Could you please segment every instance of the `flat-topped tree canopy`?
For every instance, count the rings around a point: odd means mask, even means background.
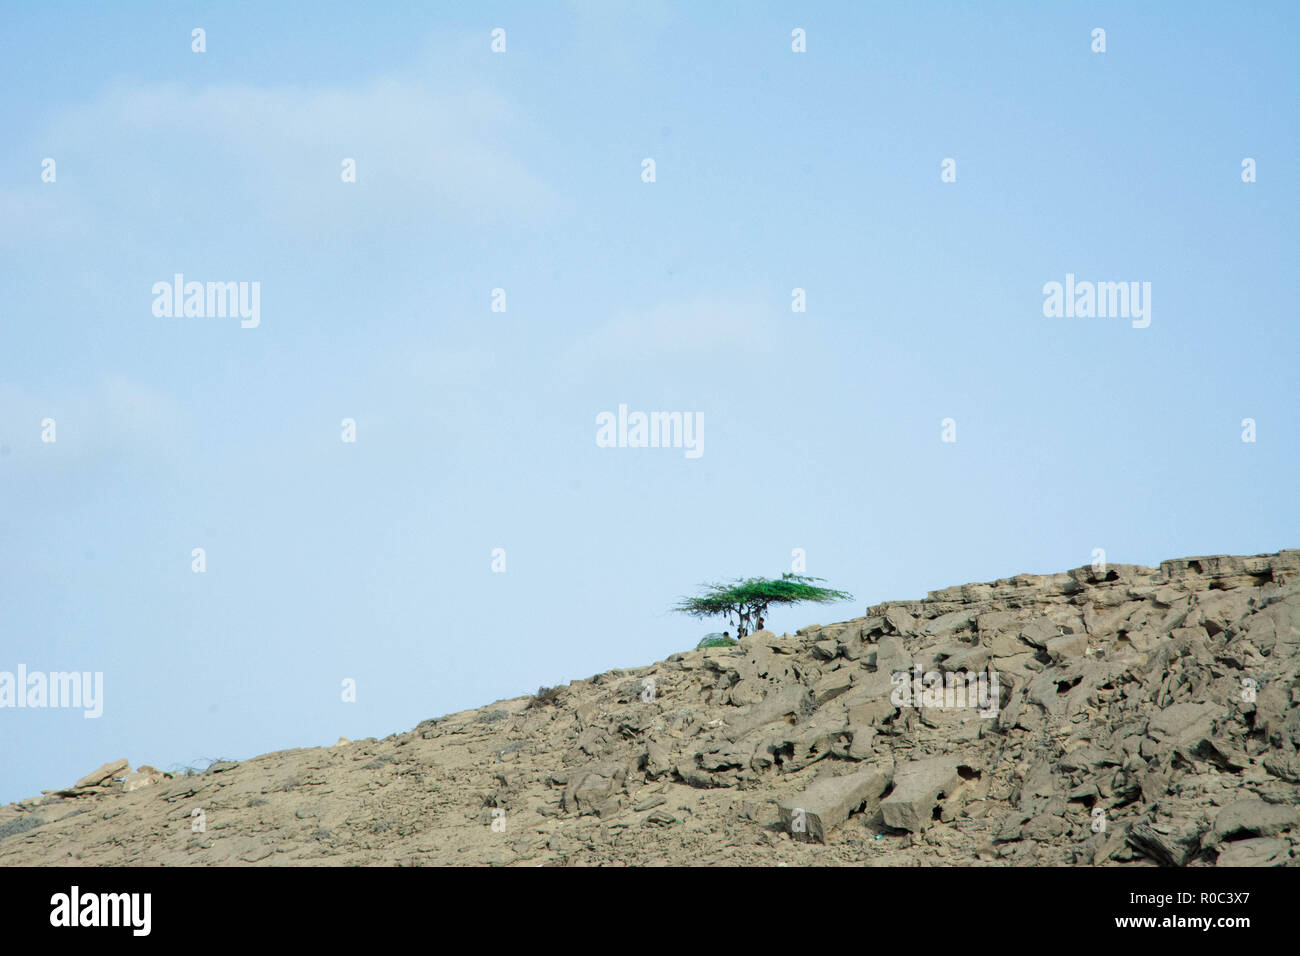
[[[765,615],[771,604],[818,603],[831,603],[853,599],[851,594],[822,586],[816,583],[825,580],[786,572],[780,579],[755,578],[739,579],[730,584],[706,584],[702,595],[682,599],[672,610],[700,618],[721,616],[737,625],[739,637],[748,634],[753,623]]]

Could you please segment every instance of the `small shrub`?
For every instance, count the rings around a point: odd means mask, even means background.
[[[528,706],[532,708],[556,705],[563,690],[560,686],[552,687],[542,686],[529,702]]]
[[[713,633],[705,636],[696,646],[696,649],[733,646],[739,642],[735,639],[717,633]]]
[[[21,817],[0,826],[0,840],[15,835],[34,829],[46,823],[44,819],[37,817]]]

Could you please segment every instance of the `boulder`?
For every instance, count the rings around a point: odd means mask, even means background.
[[[1211,831],[1206,840],[1207,845],[1214,845],[1234,837],[1274,837],[1295,827],[1300,821],[1300,807],[1272,804],[1257,798],[1249,798],[1234,802],[1221,810],[1215,817]]]
[[[1054,660],[1085,656],[1088,646],[1088,639],[1086,634],[1081,633],[1048,638],[1046,642],[1046,653]]]
[[[129,761],[124,758],[103,765],[96,770],[82,777],[75,785],[77,789],[93,787],[104,784],[124,774],[129,767]]]
[[[784,720],[792,716],[797,718],[811,712],[814,708],[812,697],[807,687],[800,685],[786,685],[773,688],[762,701],[752,706],[749,711],[729,723],[727,735],[731,740],[736,740],[752,731],[771,723]]]
[[[924,623],[919,630],[921,634],[927,636],[934,636],[950,634],[969,628],[972,624],[977,612],[973,609],[968,608],[945,613]]]
[[[1290,844],[1286,839],[1266,838],[1252,838],[1228,844],[1219,855],[1215,865],[1229,867],[1267,867],[1288,865],[1290,857]]]
[[[960,783],[959,758],[946,756],[913,761],[898,767],[894,776],[894,791],[880,803],[885,823],[892,828],[920,832],[931,824],[933,817],[933,810],[941,796],[950,795]]]
[[[671,771],[673,766],[666,750],[656,742],[652,741],[647,744],[641,763],[648,779],[655,779]]]
[[[835,777],[823,777],[813,782],[802,792],[780,800],[778,806],[782,826],[797,840],[825,842],[829,832],[847,820],[851,813],[866,805],[866,813],[874,813],[880,796],[889,785],[889,775],[877,768],[871,768],[852,774]]]
[[[1157,712],[1151,717],[1147,732],[1158,741],[1185,742],[1193,744],[1200,739],[1211,736],[1214,719],[1222,713],[1221,705],[1210,703],[1187,702],[1172,705]]]
[[[618,764],[606,763],[577,770],[570,774],[562,799],[562,805],[565,810],[583,815],[595,812],[610,799],[623,784],[626,776],[626,768]]]
[[[917,632],[917,621],[911,614],[899,607],[889,607],[884,612],[883,618],[886,625],[893,630],[895,634],[903,636],[911,636]]]
[[[877,643],[876,666],[877,673],[886,674],[892,674],[900,671],[909,672],[913,669],[913,659],[911,655],[906,649],[901,638],[897,636],[882,636]]]
[[[985,670],[992,654],[989,648],[976,645],[972,647],[964,647],[960,649],[954,649],[952,653],[948,654],[940,661],[939,666],[942,670],[951,673],[964,671],[971,672],[981,672]]]
[[[820,707],[831,700],[845,693],[853,686],[852,673],[848,668],[841,668],[827,674],[816,681],[813,688],[813,694],[816,705]]]
[[[146,765],[141,765],[136,771],[125,774],[122,791],[129,793],[150,786],[158,784],[165,779],[167,775],[153,767]]]
[[[1134,849],[1164,866],[1183,867],[1200,849],[1199,835],[1193,830],[1177,830],[1164,826],[1159,828],[1144,823],[1134,824],[1127,834],[1127,841]]]

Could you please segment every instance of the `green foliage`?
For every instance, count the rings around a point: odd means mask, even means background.
[[[723,635],[714,633],[705,636],[697,645],[696,649],[701,649],[715,647],[723,647],[735,645],[738,642],[734,639]]]
[[[786,572],[780,579],[752,578],[736,580],[730,584],[709,584],[702,595],[682,599],[672,610],[700,618],[723,616],[738,627],[738,637],[744,637],[772,604],[823,603],[852,600],[852,594],[820,586],[816,582],[824,580]]]

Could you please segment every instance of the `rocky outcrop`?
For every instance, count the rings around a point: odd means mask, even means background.
[[[688,650],[655,664],[575,681],[537,707],[525,697],[431,720],[406,734],[268,755],[175,778],[119,761],[88,774],[75,787],[0,809],[0,863],[105,863],[630,863],[830,863],[1190,866],[1297,865],[1300,823],[1300,551],[1246,557],[1218,556],[1006,578],[934,591],[922,600],[886,602],[849,621],[808,627],[791,636],[760,631],[735,646]]]

